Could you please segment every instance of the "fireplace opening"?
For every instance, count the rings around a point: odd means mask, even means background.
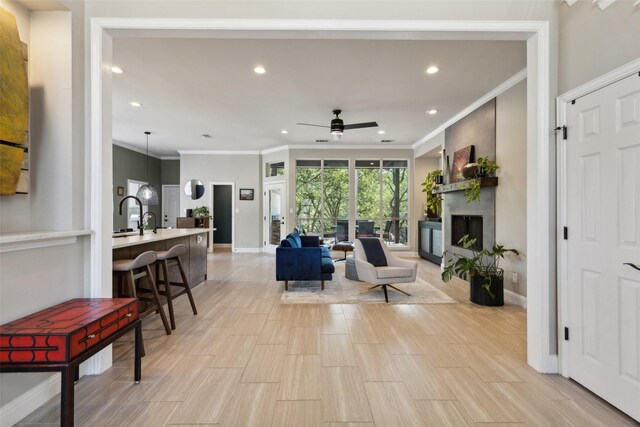
[[[463,236],[468,235],[470,239],[476,239],[476,243],[472,247],[477,250],[481,250],[483,246],[483,216],[472,216],[452,215],[452,238],[451,245],[457,247],[463,247],[458,243]]]

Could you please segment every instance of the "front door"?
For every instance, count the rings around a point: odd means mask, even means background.
[[[640,272],[625,263],[630,263],[640,267],[640,76],[636,74],[581,98],[568,108],[567,175],[569,351],[569,375],[574,379],[640,422]]]
[[[176,228],[176,219],[179,215],[180,191],[180,185],[164,185],[163,188],[162,201],[163,227],[167,227]]]
[[[282,181],[277,183],[267,183],[264,187],[264,227],[265,233],[264,240],[264,244],[266,252],[275,253],[275,249],[286,235],[285,214],[286,214],[285,187]]]

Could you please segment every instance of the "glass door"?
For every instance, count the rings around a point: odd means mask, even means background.
[[[265,250],[270,253],[275,253],[275,249],[286,235],[285,214],[286,216],[285,189],[284,182],[265,184],[264,195],[264,227],[265,233],[264,240]]]

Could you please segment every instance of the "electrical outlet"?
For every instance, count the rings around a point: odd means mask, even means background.
[[[514,284],[518,282],[518,273],[516,272],[512,272],[512,281]]]

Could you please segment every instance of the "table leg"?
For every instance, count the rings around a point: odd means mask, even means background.
[[[74,383],[77,383],[79,380],[79,369],[80,365],[77,365],[74,369]]]
[[[141,368],[142,346],[142,335],[141,322],[139,322],[135,329],[135,340],[134,359],[135,357],[134,364],[134,382],[139,383],[141,379]]]
[[[74,385],[75,367],[71,367],[68,365],[63,368],[61,372],[61,414],[61,426],[66,427],[72,427],[74,424]]]

